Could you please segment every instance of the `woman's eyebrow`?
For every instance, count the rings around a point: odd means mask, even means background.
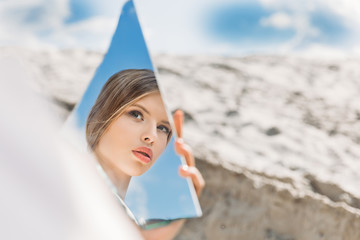
[[[146,108],[139,104],[134,104],[133,106],[139,107],[140,108],[148,114],[151,115],[150,113]],[[161,122],[170,126],[171,126],[169,122],[170,121],[164,120],[161,121]]]
[[[135,104],[132,106],[136,106],[140,108],[148,114],[150,115],[149,111],[144,107],[138,104]]]
[[[168,121],[164,120],[161,121],[161,122],[170,126],[170,123]]]

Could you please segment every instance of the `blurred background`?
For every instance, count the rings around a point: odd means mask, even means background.
[[[186,112],[185,138],[193,148],[197,163],[207,183],[200,200],[204,215],[201,219],[189,219],[176,239],[360,239],[360,146],[360,44],[359,40],[360,2],[353,0],[336,1],[332,0],[295,1],[283,0],[236,1],[202,0],[194,1],[136,0],[135,4],[154,64],[158,67],[163,93],[170,110],[181,108]],[[0,53],[17,57],[32,77],[29,85],[50,104],[51,115],[62,123],[82,95],[108,48],[124,1],[46,0],[1,0],[0,5]]]
[[[275,0],[262,0],[254,1],[236,0],[185,1],[170,2],[163,0],[157,0],[151,1],[139,0],[135,2],[152,52],[161,53],[192,54],[196,53],[228,55],[234,56],[255,53],[288,53],[359,54],[359,21],[360,3],[355,0],[347,0],[340,3],[333,0],[297,1]],[[38,48],[50,47],[55,48],[80,48],[102,52],[106,51],[118,19],[123,1],[109,0],[103,3],[99,1],[71,0],[62,1],[58,0],[1,0],[1,45],[14,45]]]

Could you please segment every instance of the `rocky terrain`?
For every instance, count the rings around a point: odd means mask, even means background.
[[[203,174],[207,184],[200,200],[204,215],[201,219],[190,219],[176,239],[261,239],[294,240],[337,239],[356,240],[360,239],[360,70],[360,59],[314,59],[291,56],[253,56],[234,58],[210,56],[182,56],[156,55],[153,60],[159,71],[159,79],[167,104],[171,110],[181,108],[186,112],[185,138],[193,148],[199,168]],[[102,58],[103,54],[81,50],[36,50],[7,48],[1,50],[3,54],[18,54],[36,80],[31,86],[53,104],[53,114],[64,120],[81,96]]]

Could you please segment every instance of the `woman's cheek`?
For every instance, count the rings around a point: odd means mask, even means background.
[[[167,136],[166,136],[162,138],[161,143],[163,144],[161,144],[159,156],[164,152],[167,146]]]

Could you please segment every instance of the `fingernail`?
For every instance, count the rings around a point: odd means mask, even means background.
[[[181,116],[183,115],[183,111],[179,109],[175,111],[175,114]]]
[[[189,167],[187,165],[183,165],[182,168],[184,171],[188,171]]]

